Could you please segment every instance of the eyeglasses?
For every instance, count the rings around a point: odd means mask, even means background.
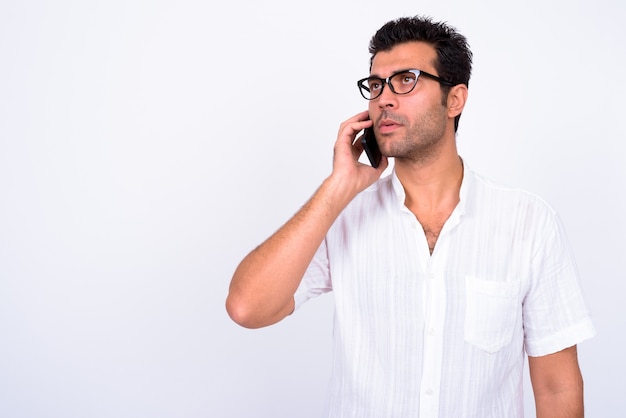
[[[385,84],[389,85],[390,90],[394,93],[400,95],[410,93],[415,87],[420,76],[423,76],[437,81],[442,84],[449,86],[453,86],[454,84],[439,77],[417,69],[409,69],[397,72],[385,79],[378,77],[369,77],[362,79],[357,82],[361,95],[367,100],[372,100],[377,98],[382,94]]]

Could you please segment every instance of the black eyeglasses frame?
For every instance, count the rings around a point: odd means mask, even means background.
[[[402,95],[407,94],[413,91],[419,80],[419,76],[423,76],[434,80],[444,85],[452,87],[456,84],[419,69],[406,69],[395,72],[385,79],[381,78],[382,77],[371,76],[358,80],[357,85],[362,96],[367,100],[373,100],[380,97],[384,89],[385,85],[389,85],[390,90],[395,94]],[[389,82],[392,78],[399,74],[405,73],[410,72],[416,75],[416,80],[412,88],[408,91],[403,93],[399,93],[394,90],[393,85]],[[370,92],[370,88],[363,83],[369,80],[378,80],[383,84],[378,95],[369,98],[365,96],[364,90]]]

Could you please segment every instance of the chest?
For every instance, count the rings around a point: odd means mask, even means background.
[[[421,226],[428,244],[430,254],[432,254],[439,237],[446,223],[455,209],[457,202],[450,202],[449,204],[437,209],[428,209],[421,208],[415,205],[408,207],[408,208],[415,217]]]
[[[403,299],[406,295],[422,294],[422,282],[435,273],[450,289],[459,289],[467,276],[484,278],[498,281],[519,280],[527,278],[530,274],[531,254],[530,248],[511,226],[499,224],[485,229],[485,223],[477,222],[470,218],[460,220],[456,213],[452,215],[444,213],[423,220],[406,210],[401,216],[391,216],[370,217],[367,222],[360,223],[358,228],[340,228],[328,237],[328,253],[334,289],[346,285],[349,293],[366,292],[384,299],[395,300]],[[416,301],[407,299],[409,305]]]

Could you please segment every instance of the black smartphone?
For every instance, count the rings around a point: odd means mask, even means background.
[[[364,129],[364,134],[361,138],[361,142],[368,158],[372,167],[377,168],[380,162],[382,155],[379,149],[375,136],[374,131],[372,127]]]

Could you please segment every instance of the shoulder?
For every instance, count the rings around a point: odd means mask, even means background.
[[[358,194],[346,208],[348,210],[363,210],[361,209],[375,210],[383,207],[391,202],[397,202],[399,198],[397,195],[392,182],[392,175],[388,175],[379,179],[373,184]]]
[[[385,176],[355,196],[353,200],[347,205],[339,216],[335,223],[337,225],[342,225],[345,227],[362,227],[373,224],[376,220],[381,220],[388,216],[392,207],[398,206],[399,198],[396,194],[391,180],[391,176]]]
[[[520,242],[532,242],[539,246],[561,228],[559,217],[556,211],[546,200],[534,193],[525,189],[507,186],[473,172],[468,174],[468,184],[465,203],[465,211],[472,223],[482,230],[498,231],[503,234],[513,236]]]
[[[501,210],[514,209],[537,212],[542,213],[547,216],[553,216],[557,214],[552,206],[544,199],[533,192],[525,189],[508,186],[493,180],[474,172],[469,172],[471,185],[468,199],[473,200],[475,204],[482,206],[492,206]]]

